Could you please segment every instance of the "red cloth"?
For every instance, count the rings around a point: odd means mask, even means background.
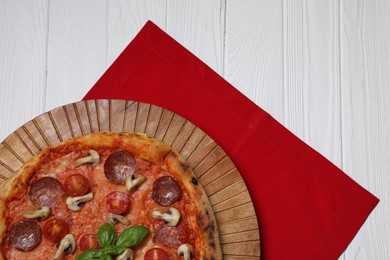
[[[337,259],[346,248],[379,200],[364,189],[326,159],[295,136],[268,114],[243,95],[201,61],[152,23],[148,22],[140,32],[83,99],[127,99],[154,104],[172,111],[191,121],[213,138],[227,153],[236,165],[246,183],[256,210],[260,227],[262,259]]]

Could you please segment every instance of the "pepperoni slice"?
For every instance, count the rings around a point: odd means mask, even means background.
[[[167,252],[164,250],[160,248],[152,248],[147,251],[144,256],[144,260],[169,260],[169,256]]]
[[[177,248],[182,244],[186,243],[191,244],[195,241],[195,237],[196,235],[186,224],[182,224],[175,227],[164,226],[159,229],[156,233],[153,239],[153,243],[154,242],[161,245],[173,248]]]
[[[31,201],[36,207],[40,207],[44,206],[51,207],[55,206],[59,202],[59,197],[63,196],[64,192],[60,183],[57,179],[50,177],[43,177],[31,184],[29,192],[29,196]]]
[[[15,248],[20,251],[30,251],[37,247],[41,241],[42,237],[42,232],[40,227],[38,223],[34,221],[30,220],[22,220],[17,222],[11,227],[9,235],[10,239],[10,244]]]
[[[152,197],[154,201],[158,204],[162,206],[169,206],[171,205],[179,199],[181,192],[181,190],[177,182],[173,177],[167,176],[162,176],[155,181],[153,185]]]
[[[133,155],[125,151],[121,150],[117,150],[110,154],[110,155],[105,162],[104,167],[104,172],[108,180],[113,183],[118,184],[125,184],[126,178],[132,175],[134,171],[136,163],[135,159]]]

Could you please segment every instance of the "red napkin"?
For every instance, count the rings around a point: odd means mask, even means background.
[[[148,22],[135,38],[83,99],[126,99],[149,103],[171,110],[189,120],[202,129],[222,147],[234,162],[246,183],[256,210],[260,227],[262,259],[336,259],[341,255],[379,200],[364,189],[326,159],[295,136],[263,110],[257,106],[191,53],[151,22]]]

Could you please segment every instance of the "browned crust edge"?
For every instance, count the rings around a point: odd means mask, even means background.
[[[207,195],[191,169],[183,158],[179,154],[173,151],[167,155],[165,159],[165,163],[169,171],[173,174],[179,176],[182,182],[190,194],[195,207],[197,208],[197,212],[196,220],[200,227],[200,231],[202,235],[202,244],[205,248],[200,249],[201,254],[200,259],[222,259],[222,252],[217,224],[214,214]]]

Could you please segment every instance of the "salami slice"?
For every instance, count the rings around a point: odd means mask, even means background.
[[[34,248],[38,246],[41,241],[42,237],[42,232],[40,227],[38,223],[34,221],[30,220],[22,220],[17,222],[11,227],[9,235],[10,239],[10,244],[15,248],[20,251],[24,251],[24,252],[33,250]]]
[[[110,155],[105,162],[104,167],[104,172],[108,180],[113,183],[118,184],[124,184],[127,177],[129,177],[133,174],[135,169],[136,163],[134,156],[128,152],[121,150],[117,150],[110,154]]]
[[[64,191],[59,181],[52,177],[43,177],[32,183],[29,192],[29,197],[32,203],[37,207],[47,206],[48,207],[53,207],[60,202],[60,198],[64,195]]]
[[[188,225],[182,224],[175,227],[164,226],[159,229],[156,233],[153,239],[155,243],[174,248],[178,248],[180,245],[185,243],[190,244],[194,244],[196,234],[195,233],[195,232],[190,229]]]
[[[153,185],[152,197],[154,201],[158,204],[162,206],[169,206],[176,202],[180,197],[181,191],[181,190],[178,183],[177,182],[173,177],[169,176],[162,176],[155,181]]]

